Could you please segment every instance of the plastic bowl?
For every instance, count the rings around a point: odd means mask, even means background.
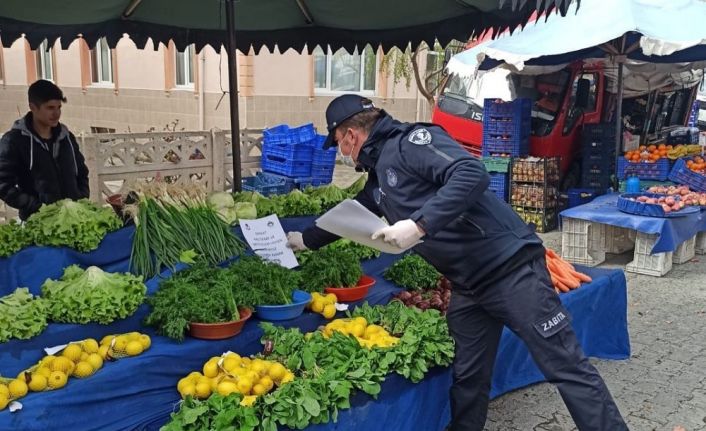
[[[273,321],[287,320],[295,318],[302,314],[307,304],[311,302],[312,297],[309,293],[301,290],[294,290],[292,297],[293,301],[291,304],[277,305],[265,305],[255,306],[255,311],[259,319]]]
[[[376,283],[376,280],[369,276],[363,275],[355,286],[339,288],[331,287],[325,288],[325,292],[335,294],[339,302],[352,302],[360,300],[366,297],[369,289],[371,287]]]
[[[239,309],[241,319],[236,321],[216,323],[203,323],[191,322],[189,325],[189,335],[195,338],[210,340],[218,340],[232,337],[240,333],[246,321],[251,317],[252,313],[250,309],[245,308],[243,309]]]

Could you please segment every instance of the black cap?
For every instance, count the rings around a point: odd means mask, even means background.
[[[326,149],[338,144],[335,141],[335,129],[342,123],[353,116],[363,111],[374,108],[373,102],[369,99],[355,94],[347,94],[335,98],[328,106],[326,112],[326,116],[328,135],[322,147]]]

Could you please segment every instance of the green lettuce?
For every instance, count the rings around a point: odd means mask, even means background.
[[[19,339],[29,339],[41,333],[47,327],[47,315],[46,304],[44,300],[33,296],[27,288],[17,288],[13,293],[0,298],[0,344],[14,338]]]
[[[85,271],[76,265],[71,265],[65,269],[63,276],[58,280],[48,279],[42,286],[42,295],[48,304],[49,315],[52,320],[58,322],[83,324],[93,322],[108,324],[115,320],[127,317],[133,314],[144,300],[146,288],[141,277],[126,273],[107,273],[94,266],[89,267]]]
[[[30,234],[12,219],[9,223],[0,225],[0,257],[7,257],[32,244],[32,239]]]
[[[122,223],[110,208],[101,208],[86,199],[75,201],[65,199],[49,205],[43,205],[38,212],[29,217],[26,224],[26,230],[37,245],[58,246],[66,246],[82,252],[86,252],[96,249],[106,234],[122,227]]]

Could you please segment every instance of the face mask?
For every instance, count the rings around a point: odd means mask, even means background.
[[[351,149],[351,154],[345,155],[342,152],[341,147],[341,143],[339,143],[338,148],[338,154],[341,160],[344,165],[350,167],[355,168],[357,164],[356,163],[353,159],[352,156],[352,151]]]

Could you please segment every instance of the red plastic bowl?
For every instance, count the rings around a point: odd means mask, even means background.
[[[240,333],[246,321],[251,317],[252,313],[250,309],[244,308],[246,309],[239,309],[241,319],[236,321],[217,323],[201,323],[191,322],[189,325],[189,335],[195,338],[210,340],[216,340],[230,338]]]
[[[339,302],[352,302],[360,300],[366,297],[369,289],[371,287],[376,283],[376,280],[369,276],[363,275],[355,286],[338,288],[330,287],[325,288],[325,293],[331,293],[335,294]]]

